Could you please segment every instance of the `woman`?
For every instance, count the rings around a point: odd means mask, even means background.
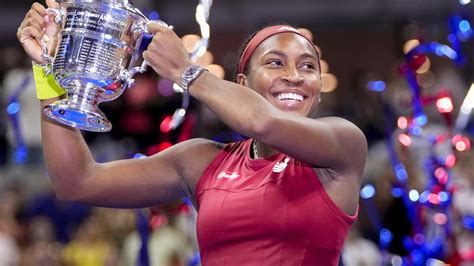
[[[79,131],[56,123],[42,115],[42,134],[45,159],[54,189],[61,199],[82,202],[99,206],[130,208],[145,207],[185,196],[191,197],[199,211],[197,227],[199,244],[203,265],[337,265],[342,245],[349,229],[357,214],[360,182],[367,150],[365,137],[359,129],[348,121],[333,117],[314,119],[308,117],[320,101],[321,79],[318,54],[313,43],[294,28],[284,25],[266,28],[255,35],[247,44],[239,64],[237,83],[225,81],[193,65],[179,38],[171,29],[153,24],[149,29],[155,36],[143,56],[159,75],[182,85],[195,98],[208,107],[228,126],[249,138],[245,141],[223,145],[206,139],[195,139],[183,142],[146,159],[117,161],[106,163],[95,162]],[[50,33],[52,24],[44,20],[46,13],[42,5],[35,3],[18,30],[18,38],[31,58],[38,63],[43,63],[38,44],[45,32]],[[42,100],[43,106],[58,98]],[[54,1],[46,1],[50,7],[54,5]]]

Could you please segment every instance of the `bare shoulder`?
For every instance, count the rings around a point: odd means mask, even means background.
[[[337,131],[337,133],[348,134],[349,134],[353,137],[357,138],[360,141],[366,141],[363,133],[360,128],[350,121],[343,118],[338,117],[334,117],[330,116],[332,117],[324,117],[316,119],[314,120],[324,123],[332,129]]]
[[[205,157],[209,156],[214,157],[224,146],[224,144],[220,143],[210,140],[202,138],[195,138],[185,141],[181,142],[173,146],[175,150],[175,152],[184,157],[192,157],[196,158],[195,155],[201,155],[198,157]],[[203,159],[205,158],[200,158]]]
[[[360,178],[364,167],[367,154],[367,140],[361,129],[351,122],[345,119],[337,117],[325,117],[316,119],[316,121],[323,123],[332,135],[336,138],[338,145],[342,151],[341,156],[341,160],[343,163],[341,169],[332,169],[347,176],[350,178],[355,176]]]
[[[316,120],[325,124],[329,134],[333,135],[337,144],[335,149],[339,150],[338,156],[340,164],[337,164],[338,168],[320,168],[315,170],[328,195],[340,209],[349,215],[354,215],[357,211],[360,186],[367,155],[367,141],[363,132],[354,124],[346,119],[335,117],[324,117]]]

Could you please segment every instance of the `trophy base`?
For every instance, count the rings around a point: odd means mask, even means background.
[[[72,102],[67,99],[62,99],[64,100],[57,101],[44,107],[43,112],[50,118],[56,121],[69,126],[83,130],[95,132],[109,132],[112,128],[112,124],[108,120],[103,112],[99,110],[96,106],[87,106],[87,108],[76,103]]]

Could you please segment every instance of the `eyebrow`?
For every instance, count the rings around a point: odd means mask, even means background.
[[[262,57],[265,56],[272,54],[274,54],[278,56],[286,57],[286,54],[283,52],[279,50],[271,50],[263,55]],[[318,61],[318,57],[315,55],[311,53],[304,53],[299,56],[300,60],[301,59],[311,58],[317,61]]]

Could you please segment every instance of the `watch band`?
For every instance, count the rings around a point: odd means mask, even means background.
[[[183,90],[179,92],[185,93],[189,93],[188,89],[191,83],[205,71],[207,71],[208,70],[199,65],[191,65],[184,70],[181,76],[181,84],[180,88]]]

